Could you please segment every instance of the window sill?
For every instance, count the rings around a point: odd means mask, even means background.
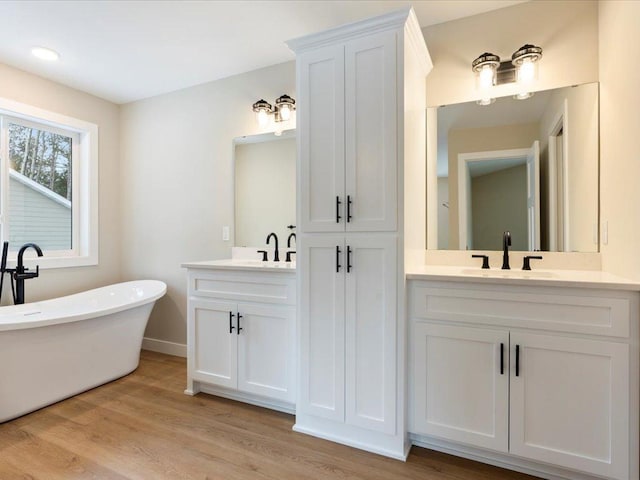
[[[29,256],[25,255],[23,260],[26,267],[33,270],[38,265],[40,269],[44,270],[64,268],[68,268],[92,266],[98,266],[98,255],[76,256],[53,256],[47,257],[46,252],[43,257],[37,257],[29,252]],[[12,252],[7,262],[7,268],[15,268],[16,264],[16,256],[15,252]]]

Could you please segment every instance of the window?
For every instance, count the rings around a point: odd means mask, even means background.
[[[44,268],[89,265],[97,265],[97,126],[20,104],[11,104],[12,109],[4,108],[0,99],[0,242],[9,241],[10,260],[15,260],[16,251],[26,242],[38,243],[45,255],[37,263]]]

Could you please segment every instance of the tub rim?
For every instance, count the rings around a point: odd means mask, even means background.
[[[60,297],[19,305],[0,307],[0,315],[3,309],[13,308],[17,310],[15,316],[5,312],[8,320],[4,321],[0,316],[0,332],[35,328],[75,322],[95,318],[133,309],[156,301],[166,294],[167,286],[164,281],[143,279],[116,283]],[[67,300],[74,297],[79,297],[88,296],[100,291],[107,291],[114,287],[125,289],[129,286],[138,286],[148,285],[144,296],[133,301],[118,304],[107,308],[93,309],[88,308],[83,310],[77,311],[72,314],[64,316],[59,316],[60,310],[54,310],[47,316],[46,307],[61,300]],[[37,311],[32,313],[28,306]],[[45,315],[41,313],[45,308]]]

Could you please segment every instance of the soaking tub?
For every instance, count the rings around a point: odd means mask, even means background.
[[[154,303],[166,293],[166,286],[162,281],[143,280],[121,283],[51,300],[0,308],[0,422],[4,422],[123,376],[137,369],[144,331]]]

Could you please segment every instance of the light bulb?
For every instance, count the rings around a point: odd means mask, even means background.
[[[281,106],[279,110],[280,116],[282,121],[287,121],[290,119],[291,115],[291,110],[290,106],[285,104]]]
[[[525,58],[522,62],[518,67],[518,83],[528,83],[534,80],[536,75],[536,63],[529,58]]]
[[[494,85],[494,73],[495,71],[493,65],[484,65],[479,72],[479,86],[482,88],[488,88]]]
[[[258,123],[261,127],[265,127],[268,123],[269,119],[268,118],[267,110],[261,109],[256,113]]]

